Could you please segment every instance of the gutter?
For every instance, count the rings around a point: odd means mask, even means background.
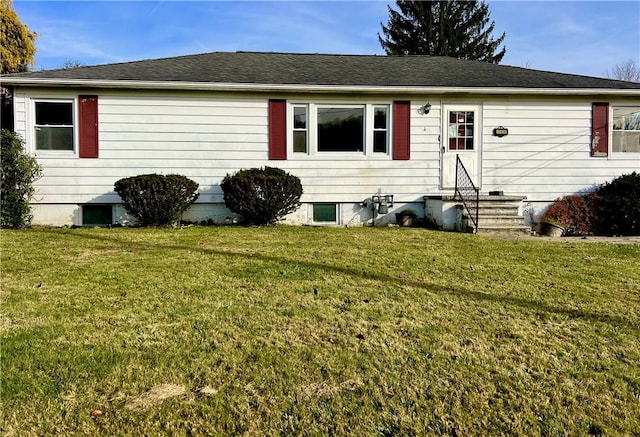
[[[135,89],[140,90],[181,90],[272,93],[276,92],[297,93],[319,93],[323,94],[336,93],[383,94],[387,93],[402,94],[478,94],[501,95],[544,95],[583,96],[604,95],[635,96],[640,97],[640,89],[580,88],[531,88],[509,87],[438,87],[416,86],[365,86],[335,85],[279,84],[229,83],[162,81],[110,80],[68,79],[39,79],[10,77],[1,79],[0,83],[5,85],[20,86],[67,88]]]

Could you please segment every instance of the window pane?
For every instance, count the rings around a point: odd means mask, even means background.
[[[466,112],[466,123],[472,124],[474,121],[474,112]]]
[[[73,127],[36,127],[36,150],[68,150],[73,151]]]
[[[383,107],[377,107],[375,108],[374,119],[374,129],[387,129],[387,108]]]
[[[640,131],[640,109],[636,108],[614,108],[613,113],[613,130],[634,130]]]
[[[336,223],[337,221],[336,209],[337,209],[335,204],[313,204],[313,222],[329,222]]]
[[[318,108],[318,151],[352,152],[364,150],[364,108]]]
[[[473,138],[467,138],[466,141],[466,149],[469,150],[473,150]]]
[[[112,205],[82,205],[82,225],[107,225],[112,224]]]
[[[306,131],[293,131],[293,151],[297,153],[307,153],[307,135]]]
[[[294,107],[294,129],[306,129],[307,112],[307,108],[306,107],[302,107],[298,106],[300,107]]]
[[[636,131],[618,131],[614,130],[612,136],[613,145],[612,146],[612,151],[615,152],[640,153],[640,130]]]
[[[36,112],[36,125],[65,125],[69,126],[73,125],[72,104],[67,102],[36,102],[35,106]]]
[[[374,131],[374,140],[373,151],[376,153],[387,153],[387,131]]]
[[[474,118],[474,111],[451,111],[449,117],[450,122],[448,130],[449,140],[449,150],[474,150],[474,128],[473,124]]]

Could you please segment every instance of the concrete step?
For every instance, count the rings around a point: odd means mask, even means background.
[[[520,202],[508,202],[488,201],[479,201],[479,205],[482,207],[516,207],[516,208],[520,206]]]
[[[478,229],[477,233],[484,234],[504,234],[531,235],[531,227],[523,225],[521,226],[493,226],[485,227],[481,224]]]
[[[518,216],[518,206],[513,207],[505,206],[485,207],[484,205],[480,205],[478,211],[479,215],[509,215]]]
[[[480,194],[479,199],[481,202],[486,201],[506,202],[510,202],[519,203],[526,199],[526,196],[494,195]]]
[[[527,200],[525,196],[492,195],[481,194],[478,199],[478,210],[477,210],[479,225],[478,233],[511,234],[530,234],[532,229],[524,224],[524,217],[518,214],[523,200]],[[462,215],[462,228],[471,226],[473,222],[470,219],[467,211],[463,208]],[[475,202],[472,202],[471,214],[474,214]]]
[[[524,218],[520,216],[514,215],[479,215],[478,219],[481,226],[485,225],[489,226],[494,225],[522,225],[524,222]]]

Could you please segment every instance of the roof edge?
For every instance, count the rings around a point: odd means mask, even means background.
[[[640,96],[640,89],[592,88],[530,88],[508,87],[436,87],[414,86],[367,86],[333,85],[277,84],[184,82],[168,81],[97,80],[79,79],[44,79],[22,78],[5,78],[0,80],[1,85],[58,88],[80,87],[85,88],[159,90],[198,91],[225,91],[267,93],[274,92],[301,93],[351,93],[374,94],[394,93],[441,94],[453,93],[457,94],[530,95],[569,95],[573,96],[590,95],[603,95]]]

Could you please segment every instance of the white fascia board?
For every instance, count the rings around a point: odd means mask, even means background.
[[[176,90],[256,92],[269,93],[277,92],[296,93],[330,93],[397,94],[468,94],[503,95],[552,95],[575,96],[598,95],[640,96],[640,89],[579,88],[574,89],[558,88],[550,88],[486,87],[438,87],[416,86],[364,86],[330,85],[267,84],[221,83],[197,82],[153,81],[103,80],[10,78],[3,81],[5,85],[19,85],[39,87],[72,87],[112,89],[140,89]]]

